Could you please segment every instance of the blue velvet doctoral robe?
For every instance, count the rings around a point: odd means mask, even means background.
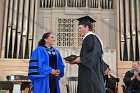
[[[28,74],[29,78],[32,82],[33,89],[33,93],[50,93],[49,80],[49,75],[51,72],[53,68],[52,69],[49,65],[50,61],[49,63],[49,54],[47,52],[45,47],[43,46],[38,46],[33,52],[31,58],[30,58]],[[60,93],[59,81],[62,76],[63,78],[64,72],[64,64],[61,56],[58,50],[54,48],[51,49],[54,50],[56,54],[57,60],[57,69],[61,70],[60,71],[60,75],[57,77],[56,78],[56,82],[55,80],[57,87],[57,93]]]

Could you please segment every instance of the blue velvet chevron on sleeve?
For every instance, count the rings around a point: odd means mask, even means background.
[[[31,78],[31,80],[39,77],[43,77],[51,73],[52,69],[49,65],[49,60],[48,55],[45,49],[44,48],[39,46],[40,47],[38,47],[34,50],[30,59],[29,66],[28,74],[29,78],[30,80]]]

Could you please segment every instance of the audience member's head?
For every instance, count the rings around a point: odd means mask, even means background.
[[[105,63],[104,66],[105,67],[104,70],[105,71],[104,74],[107,75],[111,70],[109,67],[109,65]]]
[[[133,62],[132,63],[132,70],[138,70],[139,68],[139,64],[140,66],[139,62],[135,61]]]

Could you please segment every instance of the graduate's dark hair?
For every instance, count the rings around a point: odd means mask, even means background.
[[[49,34],[53,34],[50,32],[46,32],[48,33],[44,33],[44,35],[43,35],[41,40],[38,42],[38,46],[46,45],[45,44],[45,39],[46,39],[51,35]]]
[[[89,24],[81,24],[85,27],[88,26],[89,30],[89,31],[93,31],[93,24],[91,23]]]

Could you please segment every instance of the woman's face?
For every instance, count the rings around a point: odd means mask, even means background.
[[[45,43],[51,46],[52,45],[54,45],[54,41],[55,41],[54,35],[50,34],[48,38],[46,40],[45,38]]]

